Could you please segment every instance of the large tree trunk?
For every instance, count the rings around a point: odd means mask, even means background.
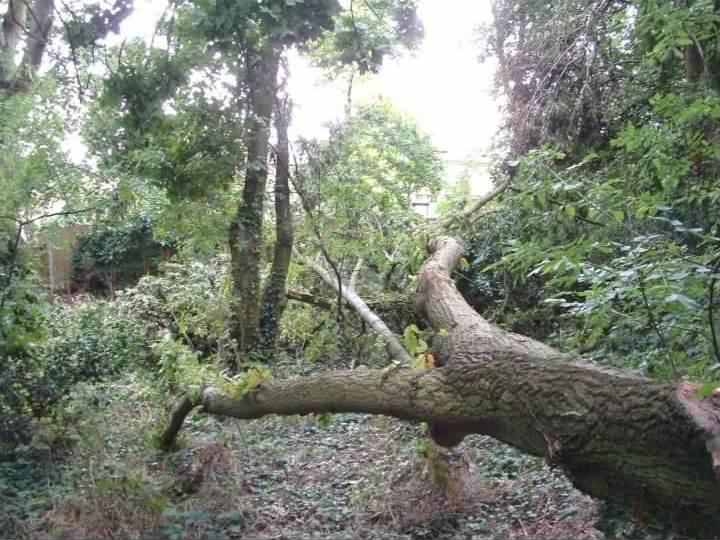
[[[231,334],[243,355],[257,349],[261,309],[260,302],[261,278],[260,274],[262,239],[263,209],[268,172],[268,154],[270,129],[275,98],[280,54],[280,48],[268,43],[259,50],[248,50],[245,61],[249,108],[245,136],[247,154],[245,180],[241,201],[230,229],[231,270],[234,294],[231,327]]]
[[[33,79],[41,65],[49,39],[54,17],[54,0],[35,0],[29,11],[29,30],[26,47],[21,66],[21,71],[20,76],[23,80],[25,84],[29,84]]]
[[[15,59],[18,47],[27,17],[27,6],[25,1],[21,0],[9,0],[7,10],[2,20],[2,30],[0,34],[0,85],[4,88],[11,88],[13,84],[16,68],[16,63]]]
[[[276,343],[281,318],[287,303],[286,290],[287,278],[292,257],[293,239],[293,227],[290,201],[289,178],[289,147],[288,128],[290,120],[290,104],[287,98],[277,101],[275,124],[278,138],[276,153],[275,202],[276,228],[276,236],[273,259],[271,270],[265,286],[262,303],[262,311],[260,323],[261,348],[266,351],[272,351]]]
[[[202,406],[205,412],[241,418],[256,418],[269,414],[294,414],[348,412],[381,414],[432,423],[434,440],[446,446],[457,445],[467,433],[485,433],[534,455],[545,456],[550,463],[562,468],[578,488],[594,496],[628,505],[681,528],[710,537],[720,533],[720,481],[720,391],[701,398],[696,385],[659,383],[626,373],[611,371],[571,359],[552,348],[523,336],[506,332],[489,323],[466,304],[449,275],[463,252],[460,242],[445,237],[431,244],[432,255],[419,274],[418,307],[436,329],[448,331],[446,365],[431,370],[390,369],[331,372],[311,377],[266,383],[240,398],[230,398],[209,387],[193,397],[185,397],[175,409],[161,442],[171,445],[186,415],[196,406]]]

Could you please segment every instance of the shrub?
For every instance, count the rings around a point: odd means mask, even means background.
[[[161,275],[143,277],[136,286],[121,293],[118,298],[119,311],[129,317],[144,321],[149,330],[158,334],[167,331],[199,353],[208,355],[217,353],[221,355],[228,344],[226,332],[226,322],[230,316],[229,297],[229,283],[226,260],[218,258],[207,263],[191,262],[184,264],[166,263],[161,266]]]
[[[80,238],[73,254],[73,280],[76,285],[85,290],[96,292],[106,292],[133,283],[149,271],[156,271],[160,261],[172,251],[171,247],[155,240],[151,221],[146,218],[140,218],[126,224],[98,228]]]
[[[199,356],[184,343],[173,339],[168,335],[153,344],[153,354],[158,364],[157,372],[161,378],[161,385],[172,391],[185,388],[189,386],[200,386],[218,378],[218,374],[209,364],[201,362]]]
[[[138,321],[117,313],[112,304],[101,302],[93,302],[72,307],[62,306],[52,309],[46,320],[46,340],[37,343],[23,354],[6,357],[0,372],[0,439],[13,445],[29,441],[32,416],[41,416],[47,414],[51,406],[78,382],[97,380],[113,375],[130,365],[145,365],[150,353],[144,326]]]

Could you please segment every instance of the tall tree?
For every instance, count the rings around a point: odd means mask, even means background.
[[[278,336],[280,320],[287,304],[286,291],[286,284],[292,256],[294,234],[293,219],[290,197],[290,154],[288,128],[291,115],[291,104],[288,96],[281,95],[276,99],[275,122],[277,141],[275,152],[275,179],[274,194],[275,216],[275,243],[271,269],[264,289],[261,307],[260,329],[261,333],[261,349],[267,351],[273,350]]]
[[[283,201],[284,141],[271,153],[270,137],[274,110],[278,135],[283,138],[284,124],[290,121],[281,107],[275,107],[282,89],[277,77],[286,52],[293,46],[305,51],[323,48],[338,53],[338,62],[357,65],[362,70],[377,70],[385,57],[413,41],[410,36],[419,36],[419,22],[413,17],[414,3],[407,0],[386,0],[345,7],[333,0],[292,1],[274,0],[267,2],[189,2],[178,7],[174,24],[165,23],[159,30],[173,43],[167,48],[127,54],[106,84],[106,95],[115,111],[105,107],[93,136],[108,165],[119,164],[125,172],[144,175],[179,198],[203,196],[233,184],[238,175],[242,187],[227,229],[233,281],[233,314],[229,329],[238,347],[238,363],[273,341],[284,295],[277,292],[285,286],[287,244],[291,241],[285,221],[290,215]],[[270,170],[269,156],[276,153],[276,239],[279,244],[269,278],[263,287],[262,279],[266,193]],[[193,145],[174,131],[181,118],[193,118]],[[219,75],[232,80],[228,95],[213,97],[212,85]],[[209,113],[228,130],[219,132],[208,123]],[[205,78],[202,82],[192,75],[202,73]],[[222,154],[222,169],[215,163]],[[110,156],[107,150],[107,141],[112,141]],[[162,108],[172,103],[173,111]],[[373,29],[370,35],[360,29]],[[352,54],[340,55],[350,49]]]
[[[59,7],[54,0],[7,0],[0,33],[0,88],[7,92],[26,91],[46,58],[46,53],[53,37],[53,31],[56,24],[56,12],[63,23],[63,38],[74,53],[79,48],[91,46],[111,32],[118,32],[120,23],[133,11],[133,0],[116,0],[108,7],[99,2],[82,2],[79,6],[74,2],[62,3]]]
[[[398,2],[386,1],[373,6],[365,5],[364,13],[372,12],[377,20],[370,28],[382,28],[382,46],[361,34],[355,18],[355,8],[352,2],[344,12],[338,2],[271,3],[245,15],[250,17],[256,33],[245,33],[236,41],[245,54],[245,86],[247,93],[247,121],[244,135],[247,152],[245,179],[242,198],[230,230],[231,263],[235,295],[235,307],[231,330],[242,354],[247,354],[257,349],[260,335],[273,335],[274,319],[262,315],[281,311],[267,302],[274,298],[283,299],[284,295],[273,293],[285,281],[283,265],[272,265],[276,274],[271,276],[266,287],[265,301],[261,303],[260,273],[265,187],[267,181],[269,128],[272,122],[272,105],[277,98],[277,73],[283,52],[290,46],[305,47],[313,41],[329,41],[352,28],[352,39],[342,50],[354,52],[340,60],[344,64],[358,64],[362,70],[377,69],[386,55],[393,52],[391,45],[403,40],[409,27],[418,23],[408,16],[408,11],[414,13],[414,3],[405,1]],[[288,236],[283,232],[277,241],[285,240]],[[269,331],[261,330],[261,326],[271,324]]]

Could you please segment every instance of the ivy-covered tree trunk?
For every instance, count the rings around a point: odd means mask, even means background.
[[[720,533],[720,390],[705,396],[697,385],[659,383],[627,373],[607,370],[568,356],[529,338],[502,330],[485,320],[464,301],[449,275],[464,251],[460,241],[444,237],[431,244],[432,255],[421,270],[417,295],[418,308],[436,329],[448,331],[443,367],[425,370],[400,369],[337,371],[313,376],[265,383],[239,398],[229,397],[212,387],[179,402],[161,439],[166,446],[171,445],[186,415],[197,405],[209,413],[248,419],[271,414],[295,414],[349,412],[382,414],[415,421],[429,421],[434,441],[449,447],[459,444],[468,433],[485,433],[534,455],[544,456],[551,464],[562,468],[578,488],[594,496],[615,501],[673,525],[679,529],[712,537]]]
[[[281,49],[268,40],[257,49],[250,46],[245,56],[245,62],[248,109],[245,137],[247,156],[245,178],[241,200],[235,217],[230,228],[229,241],[234,294],[231,327],[231,335],[236,340],[240,354],[246,354],[257,349],[259,340],[261,277],[260,273],[262,240],[263,210],[268,173],[268,160],[269,140]]]
[[[288,129],[290,118],[290,104],[288,98],[277,100],[275,123],[277,134],[275,189],[274,188],[275,202],[276,236],[271,270],[265,286],[262,303],[262,314],[260,322],[261,348],[266,351],[272,351],[275,346],[279,330],[279,325],[282,315],[287,304],[286,287],[293,246],[293,227],[290,201],[289,178],[289,144]]]

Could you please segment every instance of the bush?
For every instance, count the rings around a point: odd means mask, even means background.
[[[46,339],[27,349],[24,354],[6,357],[0,372],[0,440],[9,443],[11,448],[18,443],[27,442],[31,436],[30,429],[32,417],[46,415],[51,406],[78,382],[97,380],[114,374],[131,365],[145,365],[150,353],[144,326],[138,321],[117,313],[112,304],[101,302],[94,302],[72,307],[64,306],[51,310],[46,319]]]
[[[153,234],[152,224],[148,218],[140,218],[126,224],[98,228],[80,238],[73,254],[73,280],[76,286],[94,292],[108,292],[133,283],[149,271],[156,271],[161,260],[172,251],[172,246],[156,241]]]
[[[158,365],[157,372],[161,379],[161,385],[172,392],[180,389],[184,389],[189,386],[200,386],[214,380],[219,374],[208,364],[201,362],[197,353],[192,350],[185,344],[168,336],[163,339],[159,340],[153,344],[153,353]]]
[[[218,354],[222,356],[229,344],[226,332],[226,322],[230,316],[229,297],[230,283],[227,273],[227,262],[220,257],[207,263],[191,262],[184,264],[167,263],[161,266],[162,275],[143,277],[136,286],[121,293],[118,298],[119,310],[127,316],[145,322],[149,330],[158,334],[167,331],[197,352],[205,355]]]
[[[120,371],[129,366],[140,366],[145,365],[150,353],[145,328],[141,321],[117,312],[116,308],[113,304],[105,302],[92,302],[78,306],[58,308],[50,319],[49,330],[50,335],[42,350],[42,363],[44,367],[44,379],[66,389],[80,380],[97,380]]]

